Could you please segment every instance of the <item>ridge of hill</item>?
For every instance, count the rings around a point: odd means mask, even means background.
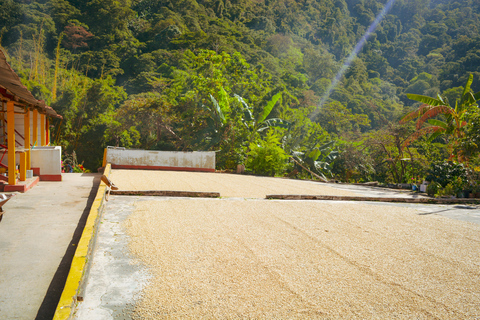
[[[232,124],[229,132],[245,142],[226,145],[227,136],[218,137],[213,133],[225,124],[212,124],[211,95],[217,99],[232,123],[242,123],[241,110],[235,103],[234,93],[240,96],[252,106],[254,115],[262,114],[264,105],[279,91],[283,96],[268,118],[281,118],[295,124],[290,132],[301,136],[301,143],[290,141],[288,150],[298,149],[309,150],[320,143],[335,139],[350,143],[384,129],[387,123],[394,123],[415,105],[405,93],[435,96],[440,92],[454,102],[471,73],[474,77],[473,87],[477,87],[480,76],[480,2],[472,0],[396,0],[332,93],[327,104],[317,111],[318,103],[343,63],[387,1],[369,0],[156,0],[82,0],[24,1],[0,0],[1,45],[6,48],[13,66],[34,94],[48,102],[66,118],[54,140],[63,145],[69,153],[73,152],[92,169],[98,165],[104,145],[181,150],[221,148],[222,168],[234,167],[234,153],[245,155],[248,134]]]

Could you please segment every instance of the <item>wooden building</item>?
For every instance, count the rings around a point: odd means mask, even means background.
[[[49,125],[50,118],[63,118],[50,107],[45,105],[44,101],[37,100],[25,86],[21,83],[20,79],[7,62],[4,52],[0,48],[0,160],[0,172],[6,172],[8,175],[8,179],[1,173],[0,179],[9,182],[4,191],[22,191],[22,188],[13,188],[18,184],[17,173],[19,169],[19,182],[26,181],[27,171],[32,169],[31,162],[31,152],[32,148],[49,146],[50,142]]]

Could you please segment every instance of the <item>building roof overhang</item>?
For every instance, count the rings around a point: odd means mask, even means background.
[[[18,105],[27,108],[37,108],[41,114],[45,114],[50,117],[59,118],[63,118],[62,116],[56,113],[54,109],[46,105],[44,101],[36,99],[32,94],[21,82],[19,77],[7,62],[4,52],[0,48],[0,98],[4,101],[13,101]]]

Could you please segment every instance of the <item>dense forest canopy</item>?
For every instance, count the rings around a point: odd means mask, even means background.
[[[100,166],[104,147],[108,145],[163,150],[217,150],[217,169],[234,169],[239,164],[245,164],[257,173],[303,175],[307,173],[295,164],[302,163],[318,173],[331,174],[342,180],[372,180],[402,182],[423,176],[431,163],[451,157],[458,146],[452,146],[453,135],[443,134],[429,140],[425,135],[407,145],[403,144],[416,130],[414,123],[398,123],[402,117],[421,104],[406,95],[415,94],[435,97],[439,94],[447,105],[454,106],[460,100],[469,76],[473,75],[472,92],[480,91],[480,2],[475,0],[396,0],[323,105],[319,106],[320,100],[345,61],[385,5],[385,0],[83,0],[22,1],[0,0],[0,45],[6,50],[10,63],[34,95],[50,104],[65,120],[55,123],[52,140],[63,146],[66,154],[76,153],[79,161],[92,171]],[[468,161],[476,163],[477,147],[474,142],[468,145]],[[474,135],[476,122],[472,121],[469,133]],[[465,115],[476,120],[473,108]],[[288,161],[290,155],[299,162]]]

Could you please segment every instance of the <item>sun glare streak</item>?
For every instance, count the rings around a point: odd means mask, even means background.
[[[365,43],[381,21],[391,8],[395,0],[389,0],[365,33],[346,60],[335,77],[325,93],[322,98],[316,110],[310,117],[312,119],[317,115],[319,111],[326,102],[332,92],[338,84],[339,81],[363,47]]]

